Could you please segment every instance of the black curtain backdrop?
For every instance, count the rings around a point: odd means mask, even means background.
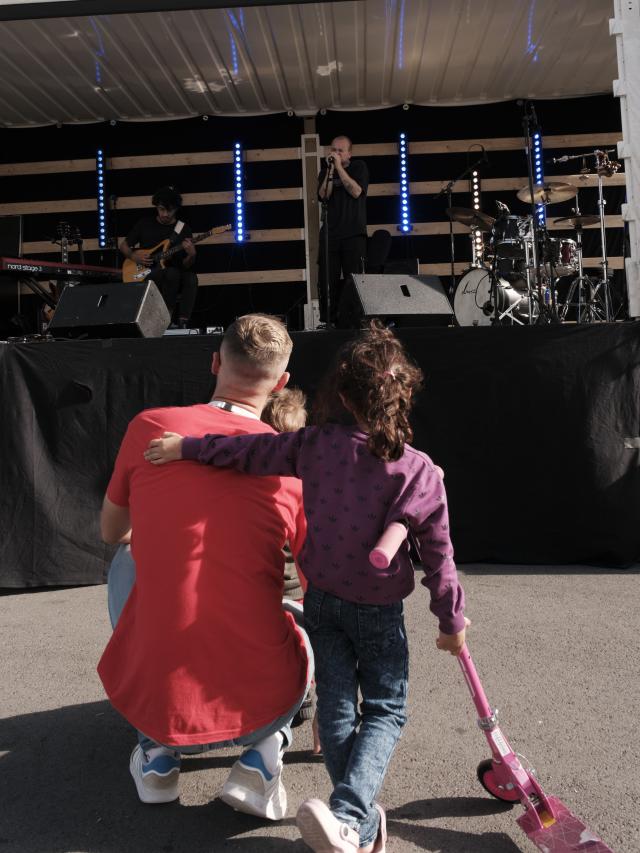
[[[640,435],[640,324],[483,328],[407,328],[398,332],[426,374],[426,388],[415,408],[415,443],[445,469],[454,543],[458,562],[488,561],[515,564],[597,564],[624,567],[640,557],[638,449],[625,449],[624,439]],[[0,344],[0,380],[4,404],[0,440],[0,520],[3,532],[0,548],[0,586],[9,588],[102,583],[111,551],[99,542],[98,513],[121,438],[131,417],[146,407],[207,402],[214,388],[209,364],[220,339],[213,337]],[[328,363],[349,332],[295,332],[291,380],[312,395]]]

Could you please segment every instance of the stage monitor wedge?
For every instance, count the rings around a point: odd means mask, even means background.
[[[122,283],[98,285],[82,285],[68,286],[63,290],[48,330],[56,338],[84,338],[161,337],[170,324],[170,315],[162,296],[153,281],[142,284]]]
[[[444,325],[452,324],[453,312],[451,304],[438,277],[431,275],[354,274],[346,280],[338,311],[338,325],[343,328],[357,328],[363,318],[377,317],[398,327]]]

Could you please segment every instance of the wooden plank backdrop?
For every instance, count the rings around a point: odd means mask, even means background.
[[[108,162],[108,170],[131,170],[232,164],[232,152],[218,151],[112,157]],[[409,144],[413,164],[418,157],[470,152],[481,146],[487,151],[516,151],[524,149],[521,137],[454,139],[438,141],[413,141]],[[199,284],[204,286],[244,283],[248,284],[301,282],[306,278],[305,269],[279,269],[233,271],[223,272],[204,269],[199,272]],[[70,214],[96,211],[96,197],[34,200],[0,203],[0,215]],[[95,171],[95,161],[90,158],[0,164],[0,177],[41,176]],[[621,139],[621,132],[551,135],[543,138],[545,149],[562,150],[610,148]],[[301,186],[247,189],[245,201],[252,204],[273,204],[303,201],[303,191]],[[256,243],[297,242],[305,240],[300,206],[300,227],[249,229],[250,241]],[[245,150],[245,163],[273,163],[279,161],[302,160],[299,146]],[[234,192],[220,191],[183,193],[184,205],[198,207],[233,204]],[[527,176],[485,178],[482,182],[482,192],[514,192],[527,184]],[[450,222],[446,219],[437,221],[418,221],[413,223],[412,236],[429,237],[449,235]],[[367,159],[397,155],[395,142],[357,145],[356,156]],[[446,182],[435,180],[410,182],[411,199],[438,194]],[[390,198],[399,196],[399,184],[395,182],[373,182],[369,188],[369,198]],[[150,206],[147,194],[118,197],[118,210],[142,210]],[[576,173],[572,175],[549,177],[548,180],[563,180],[582,188],[597,187],[597,175]],[[50,239],[24,242],[23,255],[27,257],[52,253],[52,245]],[[420,265],[421,273],[447,276],[451,268],[445,256]],[[203,244],[234,244],[234,233],[226,233],[207,239]],[[624,223],[618,212],[606,215],[606,229],[621,229]],[[396,223],[384,224],[369,225],[369,234],[379,228],[386,228],[394,238],[401,236]],[[606,187],[622,187],[625,182],[625,174],[619,173],[603,180]],[[453,184],[453,195],[469,193],[469,182],[464,180]],[[84,248],[89,252],[98,250],[97,236],[85,237]],[[623,269],[622,256],[615,255],[609,259],[612,269]],[[567,230],[561,225],[553,222],[553,215],[548,213],[549,230]],[[585,258],[586,268],[598,268],[600,258]],[[452,225],[455,234],[469,233],[469,229],[456,222]],[[468,268],[469,261],[456,263],[456,275]],[[278,222],[277,207],[268,221]],[[370,166],[370,172],[375,175],[375,165]]]

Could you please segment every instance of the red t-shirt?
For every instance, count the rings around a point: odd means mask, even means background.
[[[266,423],[206,405],[148,410],[132,419],[120,449],[106,496],[115,504],[129,507],[133,532],[132,552],[136,565],[136,582],[97,669],[112,704],[132,725],[159,743],[177,746],[217,742],[245,735],[273,721],[291,707],[304,689],[308,662],[302,639],[291,616],[281,610],[284,562],[282,547],[288,540],[295,556],[301,547],[306,531],[299,480],[292,478],[251,476],[185,461],[156,466],[144,461],[143,452],[152,438],[160,437],[165,430],[185,434],[274,432]]]

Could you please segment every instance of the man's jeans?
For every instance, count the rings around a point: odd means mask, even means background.
[[[292,741],[290,725],[292,719],[302,705],[314,674],[314,656],[306,631],[301,630],[309,662],[306,685],[302,694],[293,706],[273,722],[255,731],[238,738],[214,743],[181,747],[179,751],[184,754],[196,754],[215,749],[236,746],[251,746],[277,732],[282,732],[285,739],[285,745],[290,745]],[[131,555],[130,546],[120,544],[110,566],[108,576],[108,606],[112,629],[116,625],[134,583],[136,574],[135,563]],[[138,740],[144,751],[161,745],[145,736],[142,732],[138,732]]]
[[[305,624],[315,655],[318,725],[325,763],[334,787],[328,806],[336,817],[360,832],[360,846],[366,846],[376,838],[379,824],[379,814],[374,804],[406,718],[405,714],[408,672],[408,648],[401,602],[383,606],[354,604],[309,586],[304,599]],[[358,710],[358,689],[363,697]]]

